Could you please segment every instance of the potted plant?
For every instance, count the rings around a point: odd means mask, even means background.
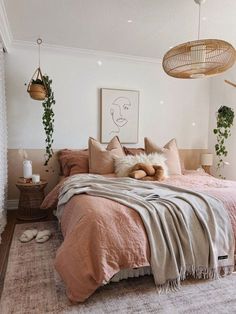
[[[45,79],[42,74],[40,67],[38,67],[34,73],[28,85],[28,86],[27,90],[30,95],[30,96],[32,99],[41,101],[45,99],[47,96],[48,91],[47,90],[47,86],[45,80]]]
[[[42,104],[43,106],[43,113],[42,120],[45,133],[46,137],[45,140],[46,146],[45,161],[44,165],[47,166],[49,161],[51,158],[53,154],[52,143],[53,145],[54,120],[54,116],[53,105],[55,105],[55,102],[54,93],[52,90],[51,83],[52,85],[52,81],[47,75],[43,75],[43,79],[46,87],[47,93],[46,97]]]
[[[41,101],[45,99],[47,94],[47,93],[44,82],[41,79],[37,78],[38,79],[34,79],[33,78],[29,86],[28,91],[31,97],[32,98],[36,100],[41,100]]]
[[[215,147],[216,154],[218,158],[217,167],[217,171],[220,171],[222,167],[226,164],[223,157],[227,157],[228,153],[227,148],[226,150],[225,142],[229,137],[231,134],[231,130],[230,130],[233,125],[234,117],[234,111],[229,107],[225,106],[221,106],[217,112],[217,125],[215,129],[213,131],[216,136],[217,143]],[[219,175],[220,178],[225,179],[220,173]]]

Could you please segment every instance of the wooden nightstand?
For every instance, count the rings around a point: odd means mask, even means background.
[[[40,210],[40,206],[44,198],[44,190],[47,184],[47,182],[43,180],[42,180],[38,183],[25,183],[17,182],[16,185],[17,187],[20,191],[20,197],[19,201],[18,208],[17,218],[21,220],[35,220],[47,217],[48,214],[46,210]]]

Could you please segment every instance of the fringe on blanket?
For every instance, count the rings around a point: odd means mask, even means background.
[[[161,285],[157,285],[157,291],[159,294],[166,293],[170,291],[175,291],[179,290],[181,286],[180,283],[187,278],[204,279],[216,280],[222,277],[232,274],[235,268],[235,265],[231,265],[229,266],[221,266],[217,268],[219,269],[208,269],[207,267],[203,267],[201,266],[196,268],[195,266],[190,266],[186,268],[182,268],[180,272],[180,276],[178,278],[166,281],[165,283]]]

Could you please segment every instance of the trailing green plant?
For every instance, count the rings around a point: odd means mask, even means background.
[[[54,139],[53,141],[54,123],[54,116],[53,105],[55,104],[54,93],[51,87],[52,81],[47,75],[43,76],[47,91],[47,95],[45,99],[42,104],[44,109],[42,120],[46,136],[45,142],[46,144],[46,148],[45,161],[44,165],[47,166],[49,161],[53,154],[52,143],[53,145]]]
[[[228,152],[225,145],[225,141],[228,139],[231,134],[230,128],[233,126],[234,116],[234,111],[229,107],[225,106],[221,106],[217,112],[217,125],[215,129],[213,131],[216,136],[217,143],[215,146],[216,155],[218,156],[217,169],[218,173],[224,165],[224,159],[228,154]],[[226,179],[220,173],[219,177]]]
[[[44,87],[43,81],[39,79],[34,80],[33,78],[31,84],[36,84],[43,85]]]

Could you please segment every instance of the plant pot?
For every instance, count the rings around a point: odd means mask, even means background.
[[[30,95],[32,99],[39,100],[41,101],[45,99],[46,97],[46,91],[43,85],[39,84],[31,84],[28,92],[29,92]]]

